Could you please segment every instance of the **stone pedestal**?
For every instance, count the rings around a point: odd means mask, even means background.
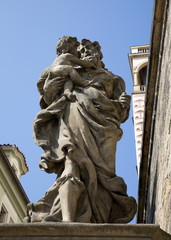
[[[125,224],[94,224],[72,223],[42,223],[26,224],[0,224],[0,240],[71,240],[104,240],[170,240],[171,236],[166,233],[160,229],[159,225],[145,224],[137,224],[133,225]]]

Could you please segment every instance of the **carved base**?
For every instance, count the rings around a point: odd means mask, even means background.
[[[171,236],[162,230],[160,228],[158,225],[150,224],[136,224],[132,225],[128,224],[93,224],[71,223],[41,223],[43,224],[37,223],[32,224],[0,224],[0,240],[71,240],[95,240],[99,239],[104,240],[154,240],[158,239],[163,240],[167,240],[171,239]]]

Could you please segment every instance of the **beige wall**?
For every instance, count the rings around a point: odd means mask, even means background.
[[[27,205],[29,201],[20,183],[18,178],[13,171],[11,166],[5,154],[2,149],[1,147],[0,150],[0,210],[3,213],[0,218],[0,222],[10,223],[14,222],[15,223],[23,222],[22,221],[26,214],[27,206]],[[4,208],[6,213],[4,218],[2,215],[4,215]]]
[[[4,206],[6,211],[7,211],[5,215],[4,213],[2,217],[0,220],[0,222],[7,223],[8,223],[12,222],[17,223],[21,222],[21,220],[16,211],[13,205],[12,204],[10,199],[6,193],[5,190],[2,185],[2,182],[0,182],[0,210],[1,208],[1,211]]]

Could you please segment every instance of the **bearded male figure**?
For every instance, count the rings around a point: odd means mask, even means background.
[[[36,204],[29,204],[28,209],[28,215],[25,221],[32,222],[76,222],[99,223],[126,223],[132,220],[136,211],[136,200],[132,197],[128,197],[126,190],[126,185],[121,177],[116,176],[115,171],[115,163],[116,145],[122,136],[122,131],[119,125],[128,119],[129,114],[130,102],[130,97],[125,92],[125,84],[123,79],[113,74],[104,68],[104,64],[101,60],[103,56],[100,50],[101,48],[98,42],[92,42],[86,39],[83,39],[77,51],[78,43],[76,38],[62,36],[63,43],[61,55],[69,53],[81,58],[77,63],[72,65],[79,76],[87,84],[77,84],[77,81],[73,81],[72,94],[75,98],[69,99],[64,93],[63,83],[67,80],[58,74],[58,84],[51,87],[46,87],[46,93],[44,90],[45,79],[40,77],[38,84],[38,88],[41,95],[41,105],[42,109],[37,115],[33,123],[34,133],[34,140],[44,151],[39,164],[40,168],[49,173],[53,172],[57,174],[57,178],[54,184]],[[56,80],[55,76],[51,78],[51,83]],[[78,62],[83,61],[83,66]],[[46,101],[49,96],[50,101]]]

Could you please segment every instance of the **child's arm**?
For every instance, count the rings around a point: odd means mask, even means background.
[[[91,62],[84,60],[82,60],[75,56],[71,54],[68,55],[70,55],[69,58],[71,59],[69,59],[71,63],[74,63],[76,65],[81,66],[85,68],[92,68],[90,67],[95,68],[96,68],[94,64]]]
[[[72,92],[73,88],[73,82],[70,80],[66,81],[66,83],[64,85],[64,95],[65,93],[66,92]]]
[[[64,86],[64,96],[65,96],[71,101],[75,101],[75,97],[72,93],[73,87],[73,82],[70,80],[66,81],[66,82]]]

